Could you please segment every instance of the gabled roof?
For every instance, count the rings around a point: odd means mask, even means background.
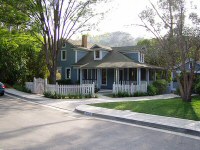
[[[137,46],[124,46],[122,47],[112,47],[112,49],[117,51],[124,52],[135,52],[133,51],[137,52],[140,51],[144,51],[147,49],[145,47]]]
[[[72,45],[76,47],[82,48],[86,50],[87,49],[90,49],[93,45],[94,44],[87,43],[87,48],[86,47],[82,47],[82,40],[73,40],[69,39],[67,42]]]
[[[131,59],[121,53],[117,51],[111,51],[101,60],[94,60],[94,56],[93,52],[90,52],[84,57],[72,66],[75,66],[73,67],[88,68],[146,68],[163,69],[160,67],[154,66],[142,63],[135,62]]]
[[[97,49],[110,51],[113,49],[110,47],[97,44],[94,45],[90,48],[93,49]]]

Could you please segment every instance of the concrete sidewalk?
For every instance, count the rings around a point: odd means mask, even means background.
[[[100,98],[90,99],[65,100],[44,98],[46,97],[39,95],[26,93],[18,91],[14,89],[6,89],[6,93],[37,103],[69,111],[73,111],[75,110],[80,113],[91,116],[95,116],[103,118],[121,121],[131,123],[162,129],[164,129],[177,132],[185,133],[197,136],[200,136],[200,121],[195,121],[183,119],[153,115],[146,114],[127,111],[123,111],[103,108],[91,106],[86,104],[100,103],[107,102],[133,101],[155,100],[156,99],[167,99],[176,97],[178,96],[173,94],[169,94],[154,96],[137,97],[127,98],[108,98],[104,96],[100,96]]]

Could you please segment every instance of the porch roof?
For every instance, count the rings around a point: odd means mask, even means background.
[[[163,69],[162,67],[158,67],[156,66],[150,65],[143,63],[138,63],[117,51],[111,51],[110,53],[105,56],[102,60],[94,60],[94,56],[93,52],[89,52],[86,56],[79,61],[73,65],[74,67],[83,68],[102,68],[146,68],[159,69]]]

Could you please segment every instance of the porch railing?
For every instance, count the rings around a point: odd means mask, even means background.
[[[137,92],[147,92],[147,82],[144,81],[139,85],[131,83],[133,84],[118,84],[114,83],[113,86],[113,94],[118,94],[120,92],[127,92],[127,93],[132,95],[133,94]]]
[[[93,84],[93,83],[97,84],[97,80],[95,79],[84,79],[83,81],[82,79],[82,84]]]

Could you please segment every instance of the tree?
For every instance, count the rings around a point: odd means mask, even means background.
[[[25,81],[29,81],[33,80],[33,77],[44,77],[46,73],[46,69],[45,60],[41,52],[41,46],[42,46],[35,37],[31,36],[30,33],[26,32],[21,32],[13,30],[11,32],[7,29],[3,28],[0,28],[0,81],[2,81],[10,84],[21,83],[23,84]]]
[[[43,49],[45,53],[47,66],[50,73],[50,83],[56,83],[57,58],[59,53],[62,46],[63,42],[71,38],[75,33],[89,30],[96,25],[97,21],[93,24],[88,24],[89,21],[96,16],[102,17],[103,13],[101,12],[95,11],[95,6],[106,0],[49,0],[30,0],[29,8],[31,21],[32,21],[33,29],[42,35],[43,38],[41,42],[43,43]]]
[[[192,87],[194,79],[195,69],[195,65],[199,58],[200,47],[199,36],[200,38],[199,22],[199,18],[197,14],[193,13],[188,17],[186,13],[187,7],[185,0],[159,0],[156,6],[150,0],[151,7],[143,11],[139,14],[139,19],[140,17],[142,23],[140,26],[144,27],[154,35],[158,41],[160,46],[162,49],[163,61],[166,62],[165,67],[168,69],[172,70],[175,75],[176,73],[177,80],[179,85],[180,91],[181,96],[184,101],[189,102],[191,101],[191,97]],[[192,62],[191,70],[188,71],[185,64],[187,61]],[[183,81],[180,80],[180,76],[177,72],[178,70],[182,72]],[[188,21],[192,21],[193,25],[186,24],[186,19],[188,23]]]
[[[164,67],[166,63],[163,60],[163,58],[159,43],[157,40],[158,39],[144,39],[139,41],[138,40],[137,46],[143,46],[147,48],[147,51],[145,53],[145,62],[149,64],[159,66]]]
[[[100,35],[94,36],[89,38],[89,42],[93,44],[99,44],[112,47],[127,46],[129,46],[136,45],[137,41],[141,39],[142,38],[138,38],[134,39],[131,34],[124,32],[117,31],[117,32],[108,33]]]

